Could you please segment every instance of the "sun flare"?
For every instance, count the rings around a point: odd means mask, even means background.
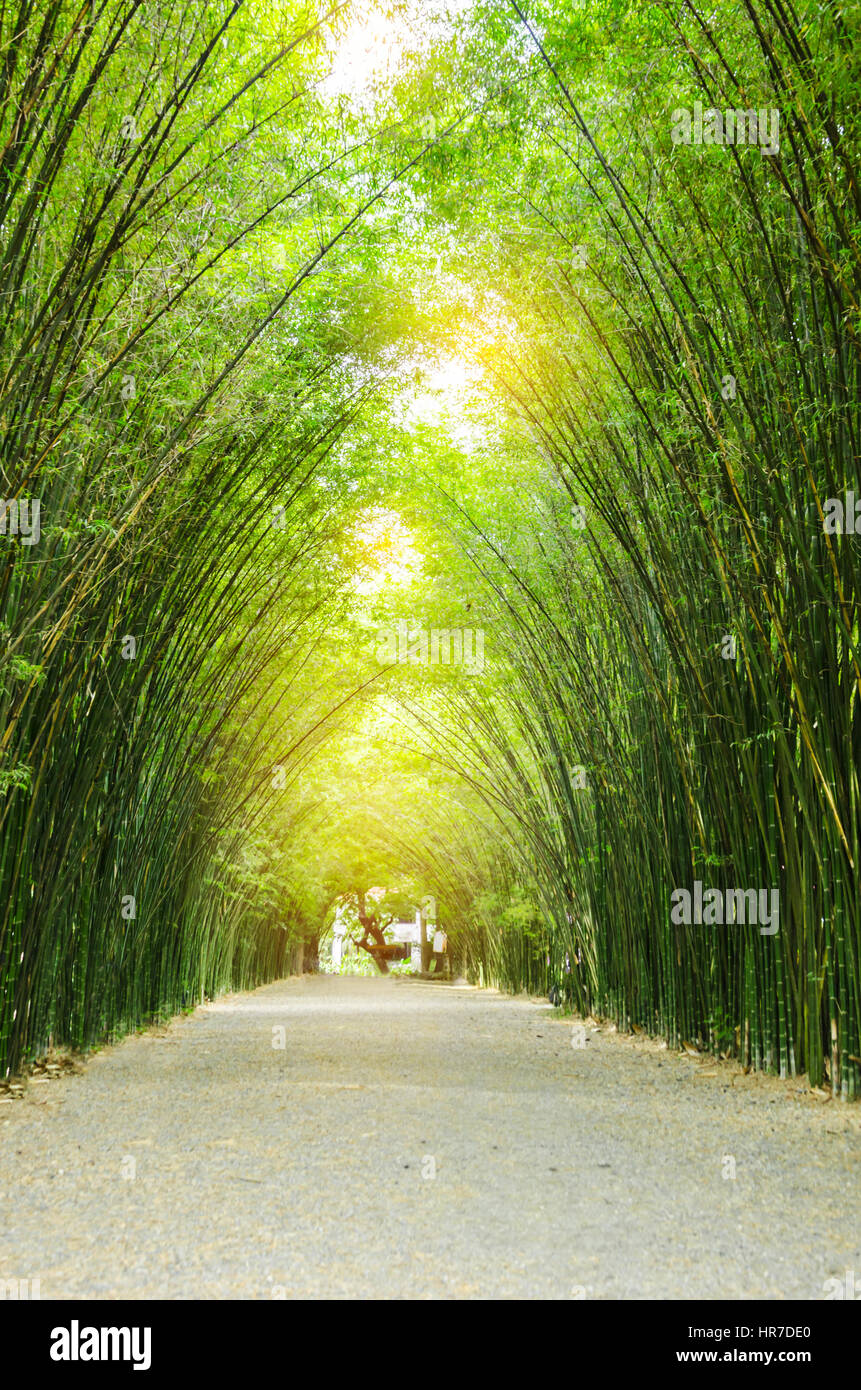
[[[407,35],[403,24],[377,12],[354,23],[341,37],[334,40],[332,52],[332,67],[321,85],[328,96],[344,95],[355,98],[372,93],[374,89],[395,76],[399,67]]]
[[[380,592],[386,585],[401,586],[410,582],[421,568],[423,557],[414,544],[412,534],[395,512],[384,508],[377,508],[363,517],[359,534],[364,561],[356,587],[361,594],[370,595]]]

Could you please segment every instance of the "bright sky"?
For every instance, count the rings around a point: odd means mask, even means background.
[[[374,5],[356,5],[357,16],[342,38],[332,38],[332,70],[321,86],[321,91],[330,96],[342,95],[354,99],[371,94],[373,83],[380,84],[396,76],[405,48],[420,50],[427,43],[428,21],[439,20],[447,13],[461,13],[471,8],[475,0],[409,0],[400,7],[402,13],[392,19]]]
[[[321,85],[322,92],[328,96],[344,95],[354,98],[369,92],[374,84],[384,82],[396,75],[407,32],[403,26],[378,15],[367,22],[356,22],[339,41],[333,43],[332,69]]]
[[[437,422],[444,415],[457,412],[467,404],[475,388],[484,376],[483,368],[460,357],[453,356],[442,359],[437,367],[425,375],[422,389],[417,392],[406,411],[406,418]]]
[[[426,361],[415,363],[422,376],[421,383],[412,395],[407,387],[403,392],[399,405],[394,405],[394,412],[406,429],[417,424],[430,425],[442,430],[459,447],[471,451],[486,432],[486,426],[471,409],[485,376],[484,369],[478,364],[457,355],[437,355],[434,365],[429,367]]]

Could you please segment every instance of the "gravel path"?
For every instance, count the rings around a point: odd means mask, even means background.
[[[587,1044],[574,1048],[572,1022],[559,1020],[539,1001],[396,979],[305,977],[231,997],[96,1055],[82,1073],[28,1088],[26,1098],[0,1107],[0,1278],[40,1278],[42,1298],[501,1297],[560,1298],[823,1298],[823,1281],[854,1268],[861,1289],[861,1112],[800,1092],[801,1084],[742,1076],[735,1068],[672,1054],[655,1043],[586,1028]]]

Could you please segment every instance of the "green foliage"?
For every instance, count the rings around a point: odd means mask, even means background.
[[[59,3],[0,17],[4,319],[0,327],[0,451],[6,497],[41,499],[39,544],[3,534],[0,1068],[13,1067],[54,1039],[81,1045],[291,970],[330,930],[335,902],[381,887],[384,918],[433,899],[459,971],[518,990],[562,987],[568,1003],[787,1074],[802,1070],[852,1099],[860,1086],[858,537],[823,530],[823,502],[858,486],[858,91],[852,27],[840,9],[728,3],[705,18],[696,8],[606,0],[529,6],[349,5],[327,17],[303,5],[85,10]],[[780,888],[780,933],[673,925],[669,893],[694,880]],[[780,110],[780,156],[756,148],[673,144],[671,112],[692,106]],[[380,658],[381,632],[481,632],[482,664]],[[398,39],[391,65],[361,71],[377,23]]]

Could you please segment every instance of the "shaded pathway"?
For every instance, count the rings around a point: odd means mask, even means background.
[[[0,1276],[41,1280],[42,1297],[243,1298],[292,1297],[821,1298],[824,1279],[861,1266],[861,1116],[855,1108],[816,1102],[777,1082],[704,1075],[702,1064],[599,1032],[574,1050],[571,1028],[533,1000],[392,979],[305,977],[211,1004],[157,1034],[135,1037],[95,1057],[82,1074],[28,1089],[27,1100],[0,1107]]]

